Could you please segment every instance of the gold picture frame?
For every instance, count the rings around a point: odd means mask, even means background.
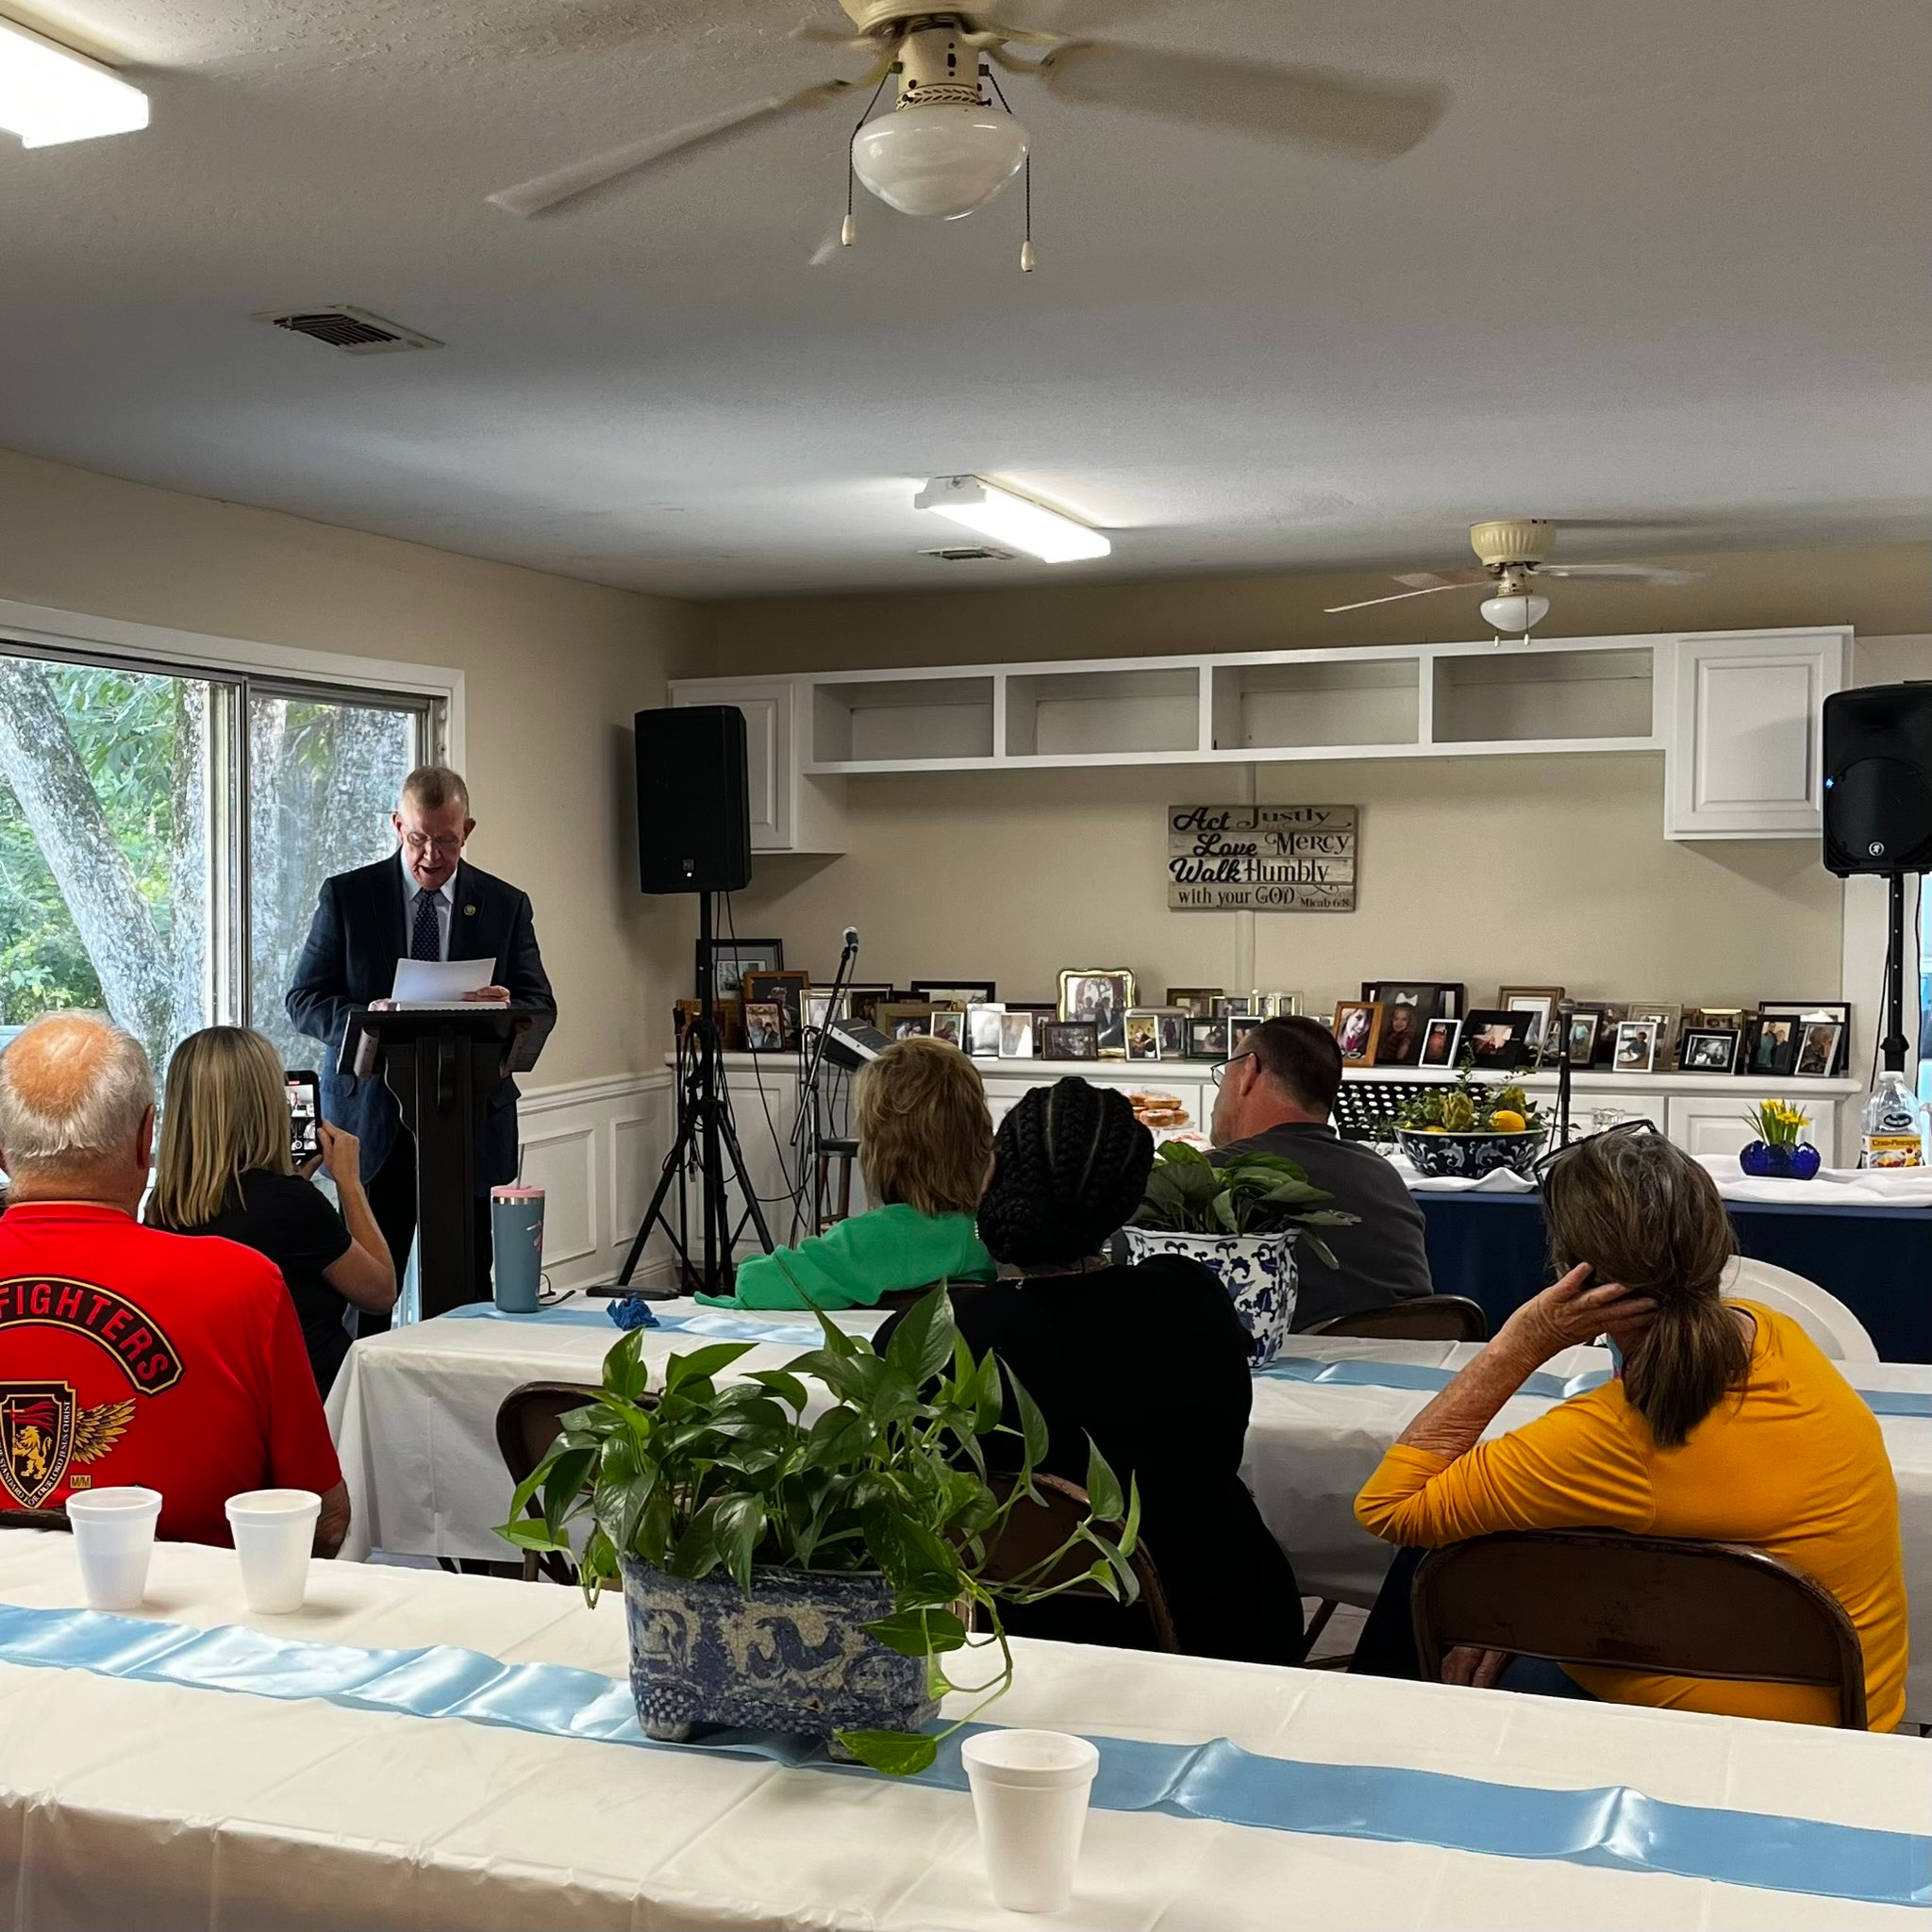
[[[1059,974],[1057,1017],[1061,1022],[1088,1020],[1095,1023],[1100,1057],[1104,1058],[1125,1058],[1124,1023],[1126,1011],[1137,1004],[1134,974],[1127,969],[1064,969]]]

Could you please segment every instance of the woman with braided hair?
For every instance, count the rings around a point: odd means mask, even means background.
[[[1028,1091],[1004,1120],[995,1141],[993,1176],[979,1208],[979,1234],[1002,1270],[998,1283],[954,1287],[958,1327],[975,1356],[993,1351],[1037,1401],[1051,1432],[1044,1471],[1084,1484],[1090,1436],[1124,1483],[1131,1474],[1140,1485],[1142,1536],[1159,1574],[1181,1649],[1188,1654],[1276,1664],[1299,1663],[1304,1651],[1300,1600],[1293,1574],[1240,1476],[1252,1396],[1246,1335],[1224,1288],[1205,1267],[1176,1257],[1115,1268],[1102,1252],[1141,1202],[1153,1160],[1152,1139],[1123,1092],[1071,1077]],[[1136,1617],[1092,1600],[1066,1597],[1002,1612],[1008,1627],[1022,1634],[1118,1644]]]

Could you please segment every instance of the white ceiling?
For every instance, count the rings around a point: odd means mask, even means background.
[[[1307,158],[1257,141],[1052,103],[1021,80],[1008,92],[1035,140],[1038,274],[1019,275],[1017,197],[955,225],[918,225],[861,197],[859,248],[809,267],[841,213],[847,109],[772,126],[572,214],[522,225],[484,205],[486,192],[594,150],[839,68],[840,57],[784,38],[824,0],[0,0],[4,9],[133,68],[155,100],[146,134],[0,158],[0,443],[104,471],[625,586],[701,597],[818,589],[990,586],[1045,575],[1034,564],[945,566],[916,555],[951,532],[908,506],[928,473],[978,472],[1030,489],[1115,533],[1114,558],[1058,576],[1457,559],[1473,517],[1529,513],[1634,525],[1566,538],[1566,557],[1923,535],[1932,520],[1931,4],[1916,0],[1252,0],[1136,10],[1135,38],[1448,81],[1456,102],[1425,145],[1381,170]],[[248,320],[254,310],[354,302],[448,341],[434,353],[353,359]]]

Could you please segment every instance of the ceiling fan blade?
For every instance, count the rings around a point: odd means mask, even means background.
[[[1491,582],[1490,574],[1485,570],[1465,569],[1445,573],[1395,573],[1392,580],[1416,589],[1459,588]]]
[[[1324,614],[1339,614],[1437,592],[1442,591],[1473,588],[1469,585],[1444,582],[1419,589],[1406,591],[1389,595],[1334,607],[1324,607]]]
[[[1698,579],[1702,573],[1635,563],[1540,564],[1536,569],[1536,575],[1564,578],[1617,579],[1664,584],[1685,583]]]
[[[1072,37],[1098,30],[1111,30],[1123,25],[1171,11],[1175,0],[987,0],[972,11],[992,27],[1008,26],[1024,32]]]
[[[1078,41],[1053,49],[1038,63],[1041,79],[1063,99],[1206,123],[1362,160],[1386,160],[1400,156],[1421,142],[1440,121],[1450,95],[1440,85],[1388,82],[1313,68],[1279,66],[1092,41]]]
[[[743,105],[657,136],[634,142],[487,196],[490,204],[523,219],[541,214],[666,158],[715,143],[758,123],[794,111],[820,106],[853,89],[877,81],[876,72],[862,81],[829,80],[791,93]]]

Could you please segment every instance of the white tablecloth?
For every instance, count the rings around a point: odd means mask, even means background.
[[[328,1411],[352,1498],[354,1519],[345,1555],[360,1558],[373,1547],[406,1554],[505,1561],[514,1554],[491,1529],[506,1520],[511,1489],[493,1435],[496,1410],[508,1391],[530,1379],[595,1382],[616,1328],[445,1318],[355,1343],[331,1393]],[[1286,1381],[1256,1378],[1244,1475],[1306,1592],[1365,1606],[1373,1602],[1391,1552],[1355,1523],[1354,1499],[1393,1439],[1428,1400],[1427,1391]],[[1880,1419],[1897,1477],[1913,1623],[1907,1707],[1912,1723],[1932,1723],[1932,1419]],[[1457,1366],[1475,1352],[1474,1346],[1295,1336],[1286,1353],[1317,1361],[1365,1357],[1438,1366]],[[1861,1365],[1857,1379],[1874,1388],[1932,1391],[1932,1365]],[[657,1369],[673,1351],[689,1353],[706,1338],[668,1329],[646,1331],[643,1357]],[[1609,1364],[1603,1351],[1574,1348],[1549,1364],[1561,1377]],[[1505,1406],[1490,1433],[1518,1427],[1545,1411],[1541,1402],[1516,1400]],[[777,1367],[792,1350],[761,1343],[738,1364],[740,1371]],[[855,1327],[877,1326],[880,1316],[841,1316]],[[815,1332],[799,1317],[804,1348]],[[679,1302],[663,1307],[693,1313],[695,1305]]]
[[[330,1706],[0,1664],[0,1925],[13,1932],[331,1928],[1009,1927],[1024,1924],[991,1906],[966,1795],[701,1755],[664,1753]],[[993,1712],[999,1722],[1189,1742],[1223,1736],[1275,1757],[1403,1766],[1547,1789],[1627,1784],[1658,1799],[1922,1833],[1932,1819],[1932,1751],[1916,1740],[1021,1641],[1017,1688]],[[1650,1874],[1260,1830],[1155,1814],[1092,1813],[1072,1912],[1035,1924],[1176,1932],[1241,1928],[1774,1928],[1779,1932],[1922,1924],[1924,1913]],[[284,1637],[376,1646],[459,1644],[511,1661],[553,1661],[622,1676],[626,1663],[622,1608],[558,1588],[348,1564],[317,1566],[304,1613],[249,1618],[228,1554],[177,1544],[158,1550],[145,1615],[199,1626],[242,1623]],[[0,1531],[0,1601],[49,1608],[80,1602],[70,1539]]]
[[[1925,1208],[1932,1205],[1932,1169],[1868,1170],[1822,1168],[1809,1181],[1746,1176],[1737,1156],[1700,1157],[1700,1162],[1713,1177],[1724,1199],[1744,1203],[1838,1208],[1852,1207]],[[1403,1155],[1387,1156],[1411,1191],[1524,1193],[1536,1191],[1534,1181],[1503,1168],[1478,1179],[1424,1175]]]

